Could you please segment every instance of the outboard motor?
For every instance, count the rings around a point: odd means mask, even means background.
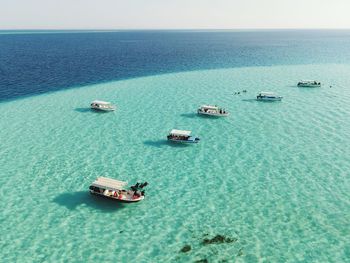
[[[140,188],[143,188],[149,184],[147,182],[143,182],[145,183],[140,184]]]

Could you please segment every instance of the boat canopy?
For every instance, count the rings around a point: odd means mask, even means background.
[[[313,83],[318,81],[315,80],[302,80],[299,82],[304,83]]]
[[[201,108],[206,109],[213,110],[217,110],[218,108],[218,106],[206,105],[201,105]]]
[[[99,177],[92,183],[92,187],[93,186],[100,188],[106,189],[114,191],[122,190],[127,184],[127,182],[125,182],[109,178],[103,177]]]
[[[92,101],[92,104],[109,105],[112,103],[109,102],[97,100],[93,100],[95,101]]]
[[[186,136],[190,136],[191,132],[192,131],[180,130],[174,129],[173,130],[172,129],[170,133],[171,135]]]
[[[267,92],[261,91],[259,94],[259,95],[264,96],[274,96],[277,95],[273,92]]]

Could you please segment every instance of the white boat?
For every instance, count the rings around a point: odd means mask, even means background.
[[[167,138],[169,141],[185,143],[198,143],[200,139],[198,137],[192,136],[191,135],[191,131],[182,130],[172,129],[167,137]]]
[[[92,102],[91,103],[91,108],[94,109],[104,111],[112,111],[116,110],[116,106],[109,102],[97,100],[96,100]]]
[[[224,117],[229,115],[229,113],[224,109],[217,106],[205,105],[203,105],[199,107],[197,111],[198,114],[211,116]]]
[[[132,186],[128,189],[126,187],[127,183],[122,181],[104,177],[99,177],[90,185],[89,189],[91,194],[97,195],[123,202],[136,202],[140,201],[144,199],[144,190],[142,190],[148,183],[146,182],[141,184],[137,183],[136,185]]]
[[[257,96],[257,100],[262,101],[281,101],[283,97],[281,96],[279,96],[272,92],[260,92]]]
[[[314,80],[303,80],[299,82],[298,82],[297,86],[300,87],[321,87],[321,82]]]

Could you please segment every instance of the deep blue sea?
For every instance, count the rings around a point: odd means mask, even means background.
[[[110,81],[165,73],[209,69],[255,66],[263,66],[326,63],[350,63],[350,30],[291,30],[285,31],[273,30],[263,31],[119,31],[115,32],[61,31],[0,31],[0,100],[14,99],[23,96],[38,94],[56,90]]]
[[[350,262],[350,30],[291,30],[285,31],[267,30],[263,31],[120,31],[116,32],[58,31],[4,31],[0,32],[0,250],[0,262],[161,262],[190,263],[257,262]],[[145,199],[139,203],[123,204],[89,194],[89,186],[100,175],[132,183],[148,181]],[[173,128],[189,130],[202,139],[195,145],[180,145],[167,142],[166,135]],[[231,114],[224,118],[206,118],[197,114],[197,108],[202,104],[219,105]],[[90,102],[96,99],[110,101],[118,107],[115,112],[101,113],[90,110]],[[282,101],[269,103],[255,100],[259,91],[272,91],[283,97]],[[302,79],[315,79],[323,84],[318,88],[301,88],[296,85]]]

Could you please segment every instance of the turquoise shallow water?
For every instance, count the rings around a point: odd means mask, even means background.
[[[17,100],[0,104],[1,116],[0,178],[1,188],[0,218],[2,233],[0,244],[2,260],[12,262],[82,262],[86,261],[149,262],[192,262],[203,259],[213,262],[346,262],[350,257],[350,177],[350,102],[350,65],[325,65],[258,67],[177,73],[107,83]],[[138,180],[149,182],[145,201],[135,204],[123,205],[88,195],[88,186],[100,174],[134,183]],[[198,145],[177,146],[165,142],[167,132],[172,128],[189,129],[202,138]],[[229,118],[219,119],[203,118],[195,114],[196,108],[202,103],[217,104],[231,111]],[[96,113],[88,109],[89,102],[95,99],[114,101],[119,109],[113,113]],[[258,91],[275,91],[285,97],[281,103],[263,103],[253,100]],[[214,237],[217,233],[238,241],[227,244],[202,245],[202,239]],[[295,83],[304,78],[321,80],[324,86],[318,89],[296,88]],[[186,244],[191,246],[191,251],[184,253],[178,252]],[[243,95],[232,95],[243,88],[249,91]]]

